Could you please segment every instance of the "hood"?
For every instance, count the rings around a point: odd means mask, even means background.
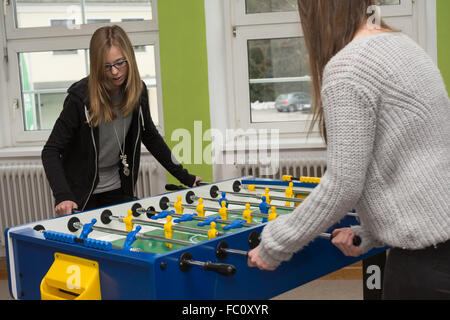
[[[87,76],[79,81],[72,84],[67,91],[67,92],[76,96],[89,108],[90,104],[89,105],[88,86],[88,82],[89,76]]]

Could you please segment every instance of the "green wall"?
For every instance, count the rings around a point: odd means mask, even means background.
[[[158,1],[159,38],[164,116],[165,139],[175,155],[182,154],[178,159],[190,173],[202,177],[203,181],[208,182],[213,181],[213,175],[212,166],[203,160],[203,150],[211,143],[207,141],[202,142],[204,132],[210,128],[209,93],[205,19],[204,0],[191,0],[187,1],[173,0]],[[172,135],[174,131],[184,133],[178,140],[172,142]],[[179,183],[172,175],[168,174],[168,183]],[[183,140],[189,148],[182,148],[184,152],[179,150]],[[202,121],[197,123],[197,129],[194,133],[194,121]]]
[[[450,19],[447,17],[450,12],[450,0],[437,0],[437,39],[438,61],[439,68],[444,78],[445,83],[446,81],[447,90],[450,94]]]

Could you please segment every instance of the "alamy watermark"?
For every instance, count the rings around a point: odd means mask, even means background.
[[[177,129],[173,131],[170,138],[172,142],[176,142],[172,149],[173,159],[175,163],[180,162],[184,164],[233,165],[255,165],[265,169],[264,175],[272,175],[278,172],[280,159],[279,154],[280,138],[279,129],[226,129],[225,132],[217,129],[208,129],[204,130],[202,121],[194,121],[193,137],[190,130],[182,128]]]

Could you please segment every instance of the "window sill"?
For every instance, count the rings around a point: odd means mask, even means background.
[[[0,148],[0,159],[2,160],[15,159],[20,158],[18,159],[31,158],[38,158],[40,159],[43,146],[30,146],[26,147],[12,147]]]

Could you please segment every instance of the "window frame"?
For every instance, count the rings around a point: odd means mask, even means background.
[[[231,71],[231,79],[233,95],[234,107],[232,113],[234,120],[233,124],[236,128],[249,129],[272,128],[280,129],[280,138],[295,136],[305,139],[309,126],[309,120],[295,121],[290,122],[286,121],[254,123],[251,122],[251,109],[249,103],[250,99],[247,40],[295,37],[302,37],[303,33],[297,11],[291,12],[258,13],[250,14],[245,14],[245,0],[224,0],[224,7],[225,21],[229,22],[232,32],[226,33],[230,37],[227,41],[232,57],[229,67]],[[410,32],[417,33],[413,21],[415,13],[413,0],[402,0],[400,5],[389,5],[381,7],[382,15],[388,22],[393,19]],[[319,136],[317,126],[310,136],[314,138],[309,140],[315,142]]]
[[[273,39],[299,37],[303,37],[303,32],[299,23],[293,23],[292,24],[257,26],[248,26],[241,28],[236,34],[235,43],[233,52],[235,64],[235,74],[240,73],[235,82],[235,94],[236,96],[235,111],[238,116],[238,127],[245,130],[250,128],[259,129],[279,129],[281,125],[284,133],[295,133],[299,131],[299,126],[308,126],[309,120],[270,122],[251,122],[251,109],[248,104],[250,100],[248,56],[248,49],[247,44],[249,40]]]
[[[297,11],[281,12],[259,13],[246,14],[246,0],[233,0],[233,8],[235,23],[236,26],[253,25],[274,24],[286,23],[299,23],[300,21]],[[383,17],[387,17],[411,15],[413,14],[413,0],[400,0],[400,5],[389,5],[381,7],[381,13]]]
[[[154,52],[158,118],[158,123],[157,127],[161,134],[164,134],[160,61],[159,48],[159,32],[158,28],[156,0],[152,0],[152,20],[89,24],[86,24],[74,29],[69,29],[65,26],[51,27],[21,28],[12,28],[13,18],[13,1],[5,7],[4,24],[5,28],[4,36],[5,56],[7,52],[6,81],[7,97],[3,99],[8,109],[4,118],[3,124],[11,134],[10,145],[15,146],[22,146],[43,145],[50,135],[51,130],[45,130],[26,131],[24,121],[20,68],[19,53],[24,52],[35,52],[65,50],[81,50],[88,49],[90,40],[94,31],[100,27],[115,24],[120,25],[127,33],[134,46],[154,46]]]

